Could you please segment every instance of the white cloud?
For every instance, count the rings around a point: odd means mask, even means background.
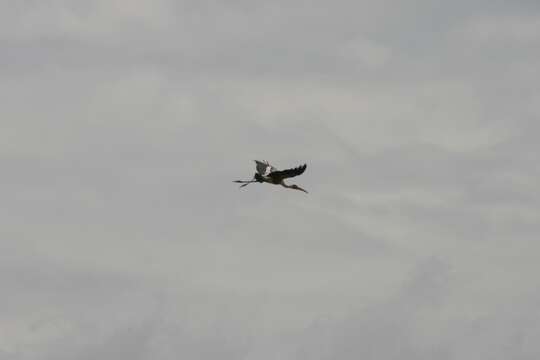
[[[467,22],[463,30],[464,39],[495,45],[504,46],[504,44],[516,43],[526,45],[531,45],[540,41],[540,16],[533,14],[522,15],[494,15],[474,17]]]
[[[129,38],[135,35],[144,36],[145,34],[166,29],[170,21],[170,3],[166,0],[150,2],[142,0],[132,1],[117,0],[111,1],[93,1],[89,2],[77,1],[51,0],[39,2],[28,2],[5,10],[3,18],[4,22],[2,34],[5,40],[16,41],[34,41],[60,39],[84,40],[88,41],[97,40],[107,43],[112,39]]]
[[[61,359],[282,358],[455,359],[460,358],[532,359],[539,350],[534,338],[538,332],[538,228],[540,212],[537,127],[538,78],[537,17],[531,9],[527,15],[514,3],[487,10],[483,2],[450,2],[436,6],[427,2],[290,2],[217,4],[210,2],[50,1],[19,3],[0,12],[0,35],[6,50],[1,60],[0,155],[3,165],[0,216],[0,359]],[[230,180],[252,176],[255,158],[268,159],[281,168],[308,162],[308,172],[292,180],[311,191],[309,195],[257,184],[240,190]]]

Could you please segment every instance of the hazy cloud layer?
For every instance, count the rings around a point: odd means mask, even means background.
[[[0,159],[3,168],[0,192],[0,360],[77,359],[536,359],[540,353],[540,283],[539,279],[540,179],[538,134],[540,130],[540,7],[536,1],[293,1],[216,3],[212,1],[74,1],[8,1],[0,4],[0,125]],[[240,191],[231,180],[253,176],[253,159],[267,159],[282,168],[308,162],[308,172],[294,181],[310,191],[309,195],[256,184]]]

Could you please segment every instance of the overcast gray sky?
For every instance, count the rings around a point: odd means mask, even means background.
[[[5,0],[0,3],[0,164],[0,360],[275,359],[449,359],[532,360],[540,357],[540,186],[539,145],[540,121],[540,3],[536,1],[452,0],[265,1],[81,0]],[[252,185],[240,191],[230,180],[251,178],[255,159],[267,159],[280,169],[308,162],[307,172],[295,179],[310,195],[267,185]]]

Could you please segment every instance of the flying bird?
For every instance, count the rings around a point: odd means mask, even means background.
[[[256,182],[261,183],[267,183],[276,185],[280,185],[286,188],[298,190],[308,193],[308,192],[297,185],[287,185],[283,180],[300,175],[306,170],[307,166],[306,164],[297,167],[284,170],[278,170],[266,161],[261,161],[255,160],[256,164],[256,172],[253,179],[248,181],[237,180],[233,182],[244,184],[239,187],[241,188]]]

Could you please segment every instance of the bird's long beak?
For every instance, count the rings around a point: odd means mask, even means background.
[[[244,184],[240,186],[240,188],[244,187],[254,182],[255,181],[248,181],[236,180],[232,182],[239,183]]]
[[[308,193],[308,191],[306,191],[306,190],[302,188],[297,186],[297,189],[306,193]]]

